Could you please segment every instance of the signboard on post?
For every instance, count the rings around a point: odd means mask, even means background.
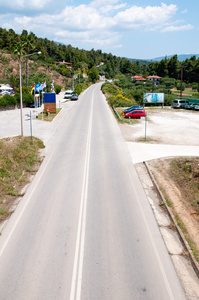
[[[49,109],[51,113],[56,113],[56,94],[54,93],[44,93],[44,111],[46,114],[47,110],[48,109]]]
[[[144,93],[143,98],[143,102],[144,104],[149,103],[162,103],[163,105],[164,101],[164,93]]]

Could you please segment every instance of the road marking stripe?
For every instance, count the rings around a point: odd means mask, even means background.
[[[84,255],[85,235],[86,219],[87,201],[88,189],[89,167],[90,156],[91,140],[92,123],[93,115],[93,96],[92,94],[91,110],[87,139],[86,151],[84,171],[83,182],[81,197],[79,216],[78,227],[76,242],[75,255],[74,260],[72,280],[71,285],[70,300],[75,300],[73,299],[80,300],[81,298],[81,287],[82,281],[83,259]]]

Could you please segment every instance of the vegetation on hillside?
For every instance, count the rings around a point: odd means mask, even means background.
[[[2,74],[0,81],[2,83],[10,83],[16,91],[19,86],[19,72],[13,75],[13,67],[9,65],[9,58],[3,54],[9,53],[16,62],[22,55],[26,55],[41,51],[41,55],[35,55],[31,56],[31,62],[27,60],[22,61],[22,77],[23,85],[28,86],[28,93],[25,92],[23,87],[23,101],[29,103],[33,101],[29,93],[33,84],[46,81],[47,91],[51,90],[52,73],[58,79],[60,75],[64,80],[64,87],[55,81],[55,92],[58,93],[63,88],[68,89],[75,86],[75,91],[79,94],[91,83],[97,82],[99,75],[104,76],[108,79],[114,79],[113,86],[117,87],[113,94],[109,93],[109,104],[117,106],[121,105],[128,106],[136,102],[142,104],[143,92],[161,92],[165,94],[165,105],[170,105],[176,96],[173,90],[181,90],[181,76],[183,71],[183,79],[182,90],[189,88],[197,97],[199,90],[199,59],[194,56],[181,62],[178,61],[177,54],[170,58],[166,57],[159,62],[148,62],[143,60],[137,61],[115,56],[111,54],[104,53],[100,50],[91,49],[90,51],[76,48],[69,45],[63,45],[47,39],[38,38],[33,32],[28,33],[27,30],[23,30],[20,36],[12,29],[7,30],[0,27],[0,60],[1,64],[0,71]],[[145,77],[152,75],[157,75],[162,77],[160,86],[156,87],[150,81],[144,84],[139,82],[133,83],[130,78],[135,75],[141,75]],[[0,100],[0,105],[14,104],[19,101],[19,95],[16,94],[15,99],[3,96]],[[72,69],[68,69],[66,65],[62,64],[57,66],[54,62],[62,62],[64,61],[72,64]],[[45,71],[38,70],[43,67]]]

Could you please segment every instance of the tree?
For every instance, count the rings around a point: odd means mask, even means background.
[[[55,84],[54,87],[55,93],[58,94],[59,94],[62,88],[62,86],[58,85]]]
[[[9,78],[9,83],[13,88],[16,93],[17,82],[18,84],[18,79],[15,75],[11,74]]]
[[[169,77],[173,78],[178,79],[178,72],[179,74],[177,67],[178,69],[178,62],[177,55],[175,55],[172,57],[171,58],[168,63],[168,73]]]
[[[99,78],[99,72],[97,67],[93,66],[90,70],[88,74],[90,79],[91,79],[92,82],[96,82]]]
[[[165,77],[169,76],[168,75],[168,60],[165,56],[165,59],[162,59],[159,64],[157,70],[157,72],[158,76]]]

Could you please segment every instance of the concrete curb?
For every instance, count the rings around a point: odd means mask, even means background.
[[[171,220],[174,224],[179,237],[184,247],[188,253],[190,261],[195,272],[198,278],[199,278],[199,265],[195,258],[187,241],[186,240],[184,235],[182,231],[178,225],[172,212],[170,208],[169,208],[163,195],[159,188],[159,187],[152,173],[151,173],[148,165],[147,162],[143,162],[152,181],[159,195],[162,202],[163,202],[169,216]]]

